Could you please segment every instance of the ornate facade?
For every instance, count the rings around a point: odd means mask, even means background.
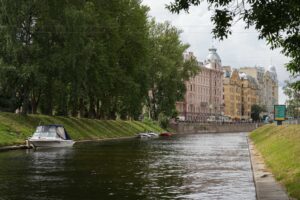
[[[277,76],[276,69],[273,65],[269,66],[267,70],[261,67],[252,67],[254,68],[248,67],[244,67],[240,69],[240,71],[252,76],[254,78],[255,78],[259,86],[259,90],[258,94],[259,94],[258,104],[265,107],[267,110],[267,114],[272,117],[273,113],[274,105],[278,104],[278,81]]]
[[[258,103],[258,93],[259,89],[257,81],[252,77],[244,73],[240,72],[236,69],[232,69],[232,68],[227,66],[223,68],[224,72],[224,76],[223,80],[224,88],[223,90],[224,94],[224,114],[236,120],[247,120],[251,118],[251,106]]]
[[[278,81],[275,67],[271,66],[266,70],[261,67],[245,67],[238,69],[232,69],[231,67],[227,66],[222,67],[221,60],[215,48],[210,48],[208,56],[204,63],[199,63],[200,72],[196,76],[185,82],[186,90],[184,101],[175,103],[181,120],[196,121],[206,121],[211,116],[216,116],[225,115],[237,120],[247,120],[251,118],[251,109],[252,105],[257,104],[266,107],[268,113],[267,114],[272,117],[274,104],[278,104]],[[192,52],[185,55],[185,59],[195,58]]]
[[[198,74],[185,83],[186,87],[186,92],[185,96],[184,101],[176,103],[176,107],[179,114],[179,118],[184,120],[201,121],[205,121],[210,116],[214,115],[219,115],[223,114],[223,94],[222,96],[223,84],[222,80],[223,74],[221,60],[217,53],[215,48],[210,48],[207,58],[204,63],[199,63],[200,70]],[[189,59],[194,56],[192,52],[185,55],[185,59]]]
[[[237,70],[233,70],[229,67],[224,67],[224,76],[223,80],[224,88],[223,90],[224,94],[223,93],[224,101],[224,113],[225,115],[230,117],[233,119],[240,119],[241,117],[241,81],[239,77],[239,73]]]

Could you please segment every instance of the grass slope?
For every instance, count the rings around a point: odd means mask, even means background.
[[[300,125],[287,125],[279,126],[271,125],[267,125],[258,129],[251,133],[250,137],[254,142],[257,148],[262,154],[266,162],[267,166],[271,169],[277,180],[278,180],[285,185],[288,191],[289,195],[295,198],[300,199]]]
[[[37,125],[50,124],[62,124],[66,128],[72,139],[77,140],[95,139],[114,138],[132,136],[140,132],[147,130],[158,132],[163,131],[159,126],[150,122],[146,122],[144,123],[136,121],[106,120],[101,120],[83,119],[68,117],[57,117],[41,115],[32,115],[24,116],[16,114],[8,113],[0,113],[0,146],[5,146],[17,144],[23,144],[26,138],[32,135]]]

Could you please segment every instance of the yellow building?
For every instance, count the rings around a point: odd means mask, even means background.
[[[267,114],[271,117],[273,117],[273,113],[274,105],[278,104],[278,81],[277,77],[276,68],[275,67],[271,65],[266,69],[262,67],[243,67],[238,70],[241,72],[243,72],[251,76],[255,79],[258,84],[259,90],[258,92],[259,96],[257,105],[258,104],[265,107],[267,110]]]
[[[259,86],[256,80],[256,79],[251,76],[244,73],[239,73],[242,85],[242,95],[241,93],[242,99],[242,108],[241,113],[242,119],[244,119],[246,120],[251,118],[251,109],[252,105],[260,103],[259,102]]]
[[[224,109],[224,115],[231,117],[232,119],[236,119],[236,120],[241,118],[241,81],[239,77],[239,74],[237,70],[232,70],[231,67],[224,67],[223,89]]]
[[[223,83],[224,115],[228,116],[235,120],[247,120],[251,118],[251,106],[258,103],[258,93],[259,89],[255,78],[240,72],[236,69],[232,69],[231,67],[227,66],[223,67],[224,73]]]

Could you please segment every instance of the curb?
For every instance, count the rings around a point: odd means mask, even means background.
[[[268,170],[263,159],[261,155],[255,148],[254,144],[247,138],[249,148],[251,165],[252,168],[255,187],[257,200],[292,200],[288,196],[286,191],[285,188],[276,181],[273,174]]]
[[[257,200],[259,200],[258,195],[257,189],[257,185],[254,173],[254,169],[252,160],[253,158],[252,159],[252,154],[250,148],[250,144],[248,135],[245,137],[247,138],[248,150],[250,159],[250,163],[252,172],[252,178],[254,183],[255,191],[255,195]]]

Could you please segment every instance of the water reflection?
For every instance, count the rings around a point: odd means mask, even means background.
[[[71,149],[49,149],[29,152],[19,151],[0,154],[0,199],[102,199],[250,199],[255,199],[255,192],[249,159],[247,142],[245,134],[205,134],[199,135],[178,136],[166,139],[142,140],[128,140],[84,143],[76,145]]]

